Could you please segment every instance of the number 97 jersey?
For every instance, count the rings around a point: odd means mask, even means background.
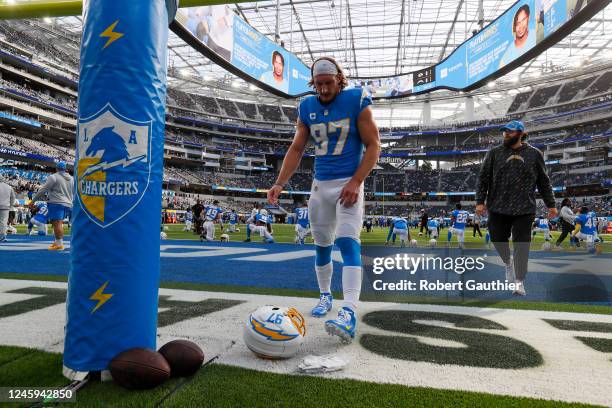
[[[315,179],[323,181],[352,177],[361,162],[364,148],[357,125],[358,118],[361,112],[373,102],[364,89],[345,89],[340,91],[333,101],[328,104],[322,104],[316,96],[311,96],[302,101],[299,107],[299,119],[309,129],[311,138],[315,147]]]

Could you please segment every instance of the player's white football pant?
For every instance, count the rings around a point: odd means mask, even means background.
[[[253,233],[258,233],[262,238],[264,237],[267,239],[273,239],[272,235],[268,232],[267,228],[268,227],[259,225],[249,224],[248,227],[251,231]]]
[[[183,230],[186,231],[190,231],[192,228],[192,221],[185,221],[185,226]]]
[[[579,232],[574,236],[583,242],[584,240],[589,248],[593,246],[597,242],[599,242],[599,239],[597,233],[596,233],[592,235],[585,234],[581,232]]]
[[[206,232],[206,240],[208,241],[212,241],[214,240],[215,230],[215,226],[213,222],[211,221],[205,221],[203,225],[203,228]]]
[[[428,229],[430,233],[432,238],[437,238],[438,234],[438,232],[437,228],[432,227],[428,227]]]
[[[551,236],[550,231],[548,228],[535,228],[534,231],[535,233],[540,232],[542,232],[544,235],[546,241],[551,240]]]
[[[465,230],[452,227],[450,227],[449,230],[450,231],[452,235],[456,236],[458,242],[460,243],[464,243],[464,234]]]
[[[35,219],[31,219],[30,223],[31,222],[33,226],[37,227],[37,231],[44,231],[44,234],[47,235],[48,231],[48,226],[47,224]]]
[[[312,185],[311,194],[308,205],[312,236],[316,245],[325,247],[333,245],[336,238],[345,237],[352,238],[360,243],[360,234],[363,223],[364,201],[364,184],[361,185],[358,198],[357,203],[351,207],[346,207],[340,203],[339,199],[342,189],[351,178],[342,178],[342,179],[322,181],[314,179]]]
[[[229,231],[233,233],[234,232],[236,232],[236,225],[238,224],[229,224]]]
[[[402,229],[394,228],[393,230],[393,234],[396,234],[397,238],[398,236],[400,240],[400,242],[406,242],[408,238],[408,230],[406,229]]]
[[[307,235],[311,232],[309,228],[306,228],[298,224],[296,224],[296,234],[299,240],[304,240]]]

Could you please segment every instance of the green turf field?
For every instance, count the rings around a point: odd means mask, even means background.
[[[361,235],[362,244],[367,245],[384,245],[388,232],[388,228],[375,228],[369,233],[363,228]],[[281,243],[294,243],[295,234],[294,229],[295,225],[279,224],[273,226],[274,237],[275,241]],[[169,239],[178,239],[199,240],[199,236],[189,231],[184,231],[184,224],[166,224],[164,227]],[[472,229],[466,229],[465,239],[466,247],[471,248],[481,248],[484,244],[484,236],[486,233],[486,229],[482,229],[483,239],[478,236],[472,237]],[[243,241],[246,237],[246,225],[239,225],[240,232],[230,233],[230,241]],[[425,246],[429,244],[429,238],[424,236],[420,237],[418,235],[419,229],[410,229],[411,238],[417,239],[419,246]],[[604,234],[599,236],[604,239],[603,252],[612,252],[612,235],[608,234]],[[532,249],[536,250],[541,248],[542,244],[545,242],[543,234],[538,233],[532,241]],[[440,235],[437,240],[439,245],[446,245],[448,229],[442,229]],[[216,225],[215,239],[218,240],[222,234],[220,226]],[[18,234],[24,234],[26,230],[25,226],[17,226]],[[553,243],[561,233],[554,231],[552,233]],[[569,238],[566,238],[563,244],[563,248],[569,248]],[[457,242],[454,236],[451,241],[451,246],[456,246]],[[65,234],[70,235],[70,228],[64,227]],[[311,237],[307,237],[306,243],[312,243]],[[259,236],[252,236],[253,241],[259,240]],[[52,233],[50,228],[48,233]],[[399,239],[396,244],[399,245]]]
[[[139,391],[128,391],[111,382],[92,382],[77,392],[76,403],[66,403],[59,406],[98,407],[275,407],[416,407],[422,406],[435,407],[577,407],[590,405],[574,404],[551,401],[468,392],[372,383],[352,380],[341,380],[301,375],[281,375],[212,363],[190,378],[171,379],[153,390]],[[4,346],[0,348],[0,385],[7,387],[62,387],[68,382],[62,375],[62,355],[30,349]]]
[[[373,228],[371,232],[367,232],[363,229],[361,235],[361,242],[365,245],[384,245],[388,234],[388,228]],[[283,243],[293,243],[295,238],[294,225],[280,224],[273,225],[274,238],[276,242]],[[165,226],[168,239],[200,239],[193,232],[183,231],[184,227],[182,224],[167,224]],[[484,237],[486,230],[482,229],[483,239],[478,236],[472,237],[472,229],[466,229],[465,237],[466,247],[475,248],[481,248],[484,244]],[[428,245],[430,239],[425,236],[418,237],[419,229],[410,229],[411,238],[417,239],[419,246],[423,246]],[[246,237],[246,225],[239,225],[240,232],[230,234],[230,241],[243,241]],[[542,244],[545,242],[543,234],[538,233],[532,242],[532,249],[540,249]],[[439,245],[446,245],[448,229],[442,229],[440,235],[437,240]],[[608,235],[603,235],[604,243],[604,250],[611,250],[612,246],[609,242],[612,236]],[[215,239],[219,239],[221,232],[220,226],[216,227]],[[561,233],[552,231],[553,243]],[[564,248],[569,248],[569,237],[563,243]],[[456,246],[457,242],[456,237],[452,237],[451,245]],[[254,235],[251,240],[255,241],[260,238]],[[312,243],[312,239],[308,237],[306,243]],[[399,238],[395,244],[399,246]]]

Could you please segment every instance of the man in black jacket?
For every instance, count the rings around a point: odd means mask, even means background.
[[[557,214],[552,187],[546,172],[543,153],[525,142],[527,134],[521,121],[512,121],[501,128],[504,137],[503,144],[492,149],[486,155],[481,170],[476,195],[476,213],[482,216],[487,208],[489,212],[488,224],[491,240],[506,266],[506,280],[517,283],[518,287],[513,293],[517,295],[525,295],[524,280],[527,273],[531,228],[536,212],[536,202],[535,193],[536,187],[549,210],[548,218],[553,219]],[[514,256],[510,255],[509,238],[512,233]]]
[[[202,204],[200,199],[197,199],[196,204],[192,207],[193,219],[194,223],[195,231],[196,234],[201,235],[202,233],[203,220],[201,218],[204,207]]]

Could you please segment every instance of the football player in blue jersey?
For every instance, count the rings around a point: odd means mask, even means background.
[[[306,201],[303,201],[300,207],[296,208],[295,212],[296,214],[296,222],[295,231],[296,233],[295,242],[304,245],[306,236],[310,233],[310,225],[308,213],[308,205]]]
[[[580,214],[576,217],[575,222],[576,224],[575,229],[572,233],[572,237],[577,240],[581,240],[586,242],[587,251],[598,255],[602,252],[601,240],[598,236],[596,223],[597,219],[595,211],[589,211],[588,207],[584,206],[580,208]]]
[[[534,220],[532,234],[533,238],[539,232],[543,232],[546,242],[551,241],[550,224],[548,219],[544,216],[540,216]]]
[[[459,248],[464,248],[464,236],[465,228],[467,224],[469,216],[469,212],[462,209],[462,205],[460,203],[456,203],[456,208],[451,215],[451,225],[449,228],[447,236],[447,241],[450,243],[453,234],[456,235],[459,244]]]
[[[315,268],[320,291],[320,300],[311,313],[315,317],[324,317],[332,308],[331,280],[333,268],[331,254],[334,243],[339,249],[343,258],[342,279],[344,301],[336,319],[325,321],[327,333],[339,336],[343,342],[349,342],[355,337],[356,319],[355,313],[359,300],[362,276],[360,250],[360,235],[364,210],[364,181],[376,164],[380,153],[380,138],[370,107],[372,100],[364,89],[346,89],[348,82],[338,63],[331,57],[321,57],[316,60],[311,68],[312,80],[308,83],[316,89],[316,95],[307,97],[300,104],[295,137],[285,156],[281,170],[275,184],[268,190],[268,202],[276,204],[284,186],[298,167],[309,141],[313,142],[315,149],[314,177],[308,206],[312,235],[315,245]]]
[[[250,225],[255,225],[255,219],[260,210],[260,204],[256,202],[253,206],[253,208],[249,217],[245,222],[246,226],[246,239],[242,242],[250,242],[251,230]]]
[[[42,202],[36,202],[34,206],[35,211],[35,215],[31,218],[28,224],[28,235],[33,235],[33,229],[36,225],[38,235],[46,236],[48,232],[48,225],[47,227],[48,219],[48,208],[46,203],[41,201]]]
[[[252,223],[248,224],[247,228],[251,230],[251,232],[258,233],[266,243],[273,243],[275,242],[270,232],[268,227],[271,222],[271,220],[266,209],[261,209],[255,215],[254,219]]]
[[[188,209],[185,214],[185,225],[183,229],[183,231],[190,231],[192,230],[193,214],[191,210],[192,209]]]
[[[235,209],[232,209],[228,216],[229,226],[229,232],[232,233],[236,232],[236,230],[238,223],[238,214],[237,214]]]
[[[223,211],[219,206],[219,201],[214,200],[212,204],[205,207],[204,212],[204,216],[203,233],[201,237],[201,241],[213,241],[215,234],[215,223],[220,221]]]
[[[387,238],[385,244],[386,247],[391,239],[394,246],[398,235],[400,238],[400,246],[405,247],[407,242],[410,238],[408,227],[408,223],[406,219],[402,217],[394,217],[391,222]]]
[[[438,236],[439,221],[435,218],[431,218],[427,223],[427,235],[433,239],[437,238]]]

